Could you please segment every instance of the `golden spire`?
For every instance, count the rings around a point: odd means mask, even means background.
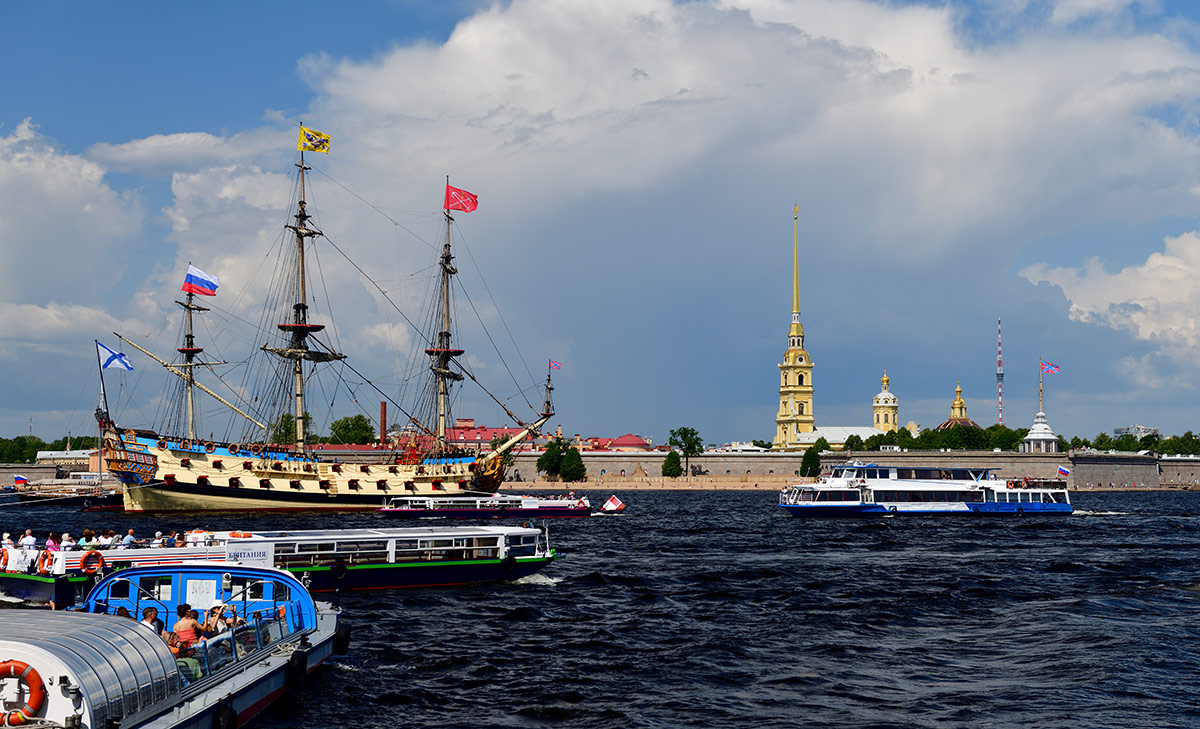
[[[885,367],[881,381],[881,385],[882,391],[888,391],[889,387],[890,379],[887,375]]]
[[[794,221],[793,282],[793,305],[791,321],[789,332],[790,346],[803,349],[803,341],[804,331],[800,319],[799,274],[798,239],[798,214],[799,208],[798,203],[793,209]]]
[[[798,255],[798,215],[799,205],[794,206],[794,246],[793,269],[793,313],[798,315],[800,313],[799,296],[799,276],[798,272],[799,268]]]

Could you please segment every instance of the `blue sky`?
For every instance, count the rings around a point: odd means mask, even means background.
[[[116,330],[168,351],[179,329],[172,302],[188,261],[222,276],[221,306],[250,317],[259,283],[252,274],[282,222],[297,121],[333,134],[334,154],[316,161],[314,204],[331,239],[410,307],[430,261],[443,175],[481,196],[480,210],[459,217],[464,282],[519,383],[514,385],[485,336],[464,316],[464,344],[499,396],[519,402],[547,357],[561,361],[555,425],[586,436],[636,432],[662,442],[671,428],[690,424],[712,443],[771,437],[790,306],[791,206],[801,202],[802,311],[815,370],[817,424],[864,425],[884,366],[905,418],[930,427],[945,419],[957,380],[978,423],[995,422],[995,323],[1004,319],[1006,424],[1033,422],[1039,356],[1063,366],[1048,384],[1046,412],[1057,431],[1088,436],[1136,421],[1174,432],[1198,428],[1194,412],[1200,294],[1196,120],[1200,73],[1197,12],[1184,2],[982,0],[978,3],[772,2],[527,2],[512,3],[260,3],[204,11],[174,4],[26,4],[7,9],[6,88],[0,115],[0,249],[11,284],[1,295],[0,433],[88,431],[97,382],[89,342]],[[357,273],[326,248],[321,257],[339,335],[356,368],[387,383],[415,346]],[[168,375],[136,355],[137,374],[120,383],[121,423],[144,426],[153,420]],[[245,357],[244,333],[214,314],[210,348],[232,362]],[[317,418],[376,412],[379,397],[331,392]],[[502,414],[484,396],[464,389],[456,414],[498,425]],[[330,177],[404,224],[408,234],[330,181]],[[226,419],[212,410],[208,422],[218,432]],[[480,286],[479,269],[500,312]]]

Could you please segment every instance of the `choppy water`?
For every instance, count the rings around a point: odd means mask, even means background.
[[[775,492],[757,492],[629,492],[627,515],[550,522],[552,540],[567,556],[540,574],[517,583],[344,595],[342,604],[356,632],[351,651],[310,680],[306,697],[268,710],[255,727],[734,727],[1200,727],[1195,685],[1200,663],[1195,622],[1200,599],[1200,493],[1076,494],[1073,517],[806,520],[789,517],[774,506]],[[122,515],[86,515],[43,508],[0,511],[6,531],[94,526],[163,528],[162,521]],[[253,519],[213,518],[204,526],[249,528],[363,526],[380,523],[375,515],[264,515]],[[593,504],[609,494],[592,492]]]

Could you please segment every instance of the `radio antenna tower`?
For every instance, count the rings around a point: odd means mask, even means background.
[[[998,318],[997,358],[997,367],[996,371],[997,391],[998,423],[1003,426],[1003,384],[1004,376],[1002,355],[1001,324],[1001,320]]]

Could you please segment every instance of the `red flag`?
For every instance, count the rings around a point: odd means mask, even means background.
[[[448,183],[446,187],[444,209],[449,210],[456,210],[466,212],[474,211],[477,207],[477,196],[467,191],[451,186]]]

